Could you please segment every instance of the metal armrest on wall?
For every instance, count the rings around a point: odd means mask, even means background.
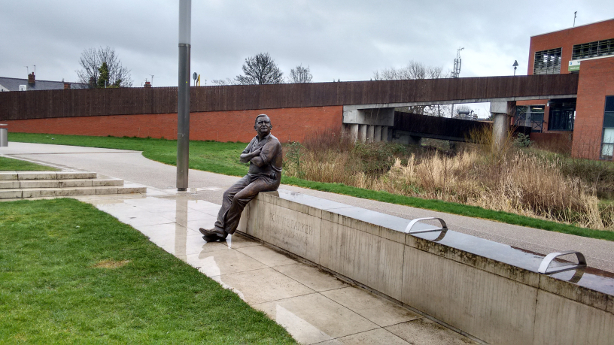
[[[444,220],[440,218],[434,217],[427,217],[423,218],[418,218],[411,220],[403,232],[411,234],[428,232],[441,231],[446,232],[448,229],[446,224]],[[424,220],[439,220],[442,226],[442,227],[438,229],[420,230],[411,231],[412,227],[418,222]]]
[[[583,254],[579,252],[575,251],[567,251],[563,252],[556,252],[548,254],[542,261],[539,267],[538,272],[544,274],[549,274],[563,271],[573,269],[582,268],[586,267],[586,260]],[[575,254],[578,260],[578,264],[567,265],[565,266],[557,267],[550,271],[548,271],[549,266],[554,259],[560,256],[567,255],[570,254]]]

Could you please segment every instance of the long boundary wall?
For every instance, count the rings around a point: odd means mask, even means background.
[[[274,127],[272,133],[283,142],[296,141],[302,141],[306,136],[327,131],[337,132],[341,130],[343,110],[341,106],[275,109],[213,112],[196,112],[190,114],[190,140],[212,140],[222,142],[233,141],[248,142],[255,136],[254,121],[257,114],[264,113],[268,114]],[[1,121],[8,124],[9,136],[11,132],[42,133],[99,136],[134,137],[147,137],[173,139],[177,139],[177,113],[169,114],[121,115],[50,118]]]
[[[536,273],[541,257],[516,250],[508,246],[449,231],[443,238],[436,238],[438,233],[427,233],[421,236],[405,234],[401,230],[408,224],[408,220],[296,193],[281,191],[260,194],[244,211],[239,230],[281,249],[310,261],[322,268],[354,281],[487,342],[499,344],[610,344],[614,336],[614,286],[612,278],[586,272],[579,283],[567,282],[581,272],[570,271],[549,275]],[[430,225],[418,223],[422,229],[428,229]]]

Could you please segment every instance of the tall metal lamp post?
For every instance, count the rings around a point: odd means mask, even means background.
[[[179,0],[179,40],[178,85],[178,94],[177,159],[177,180],[176,184],[178,191],[186,191],[188,187],[189,155],[189,131],[190,109],[190,67],[191,13],[191,0]]]
[[[516,70],[519,64],[518,65],[517,61],[516,59],[513,65],[514,69],[514,77],[516,73]]]

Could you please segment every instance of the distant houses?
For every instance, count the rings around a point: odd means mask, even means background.
[[[39,90],[75,89],[87,88],[87,85],[80,83],[73,83],[62,81],[58,81],[36,80],[34,72],[29,74],[27,79],[3,77],[0,77],[0,92],[24,91]]]

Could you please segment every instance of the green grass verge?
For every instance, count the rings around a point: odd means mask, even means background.
[[[283,176],[282,183],[323,191],[397,204],[461,215],[498,221],[504,223],[524,226],[593,238],[610,240],[614,241],[614,232],[589,229],[497,211],[488,210],[477,207],[441,201],[402,196],[385,192],[362,189],[341,184],[329,183],[323,183]],[[143,151],[143,155],[147,158],[171,165],[176,165],[176,141],[159,139],[72,136],[41,134],[11,133],[11,141],[45,143],[138,150]],[[246,143],[227,143],[191,141],[190,146],[190,168],[236,176],[243,176],[247,171],[247,165],[239,162],[238,157],[240,153],[245,147]]]
[[[177,258],[159,248],[138,231],[90,205],[71,199],[5,202],[0,204],[0,241],[4,244],[0,248],[0,343],[96,343],[147,344],[151,343],[178,344],[206,343],[223,344],[252,343],[288,344],[295,343],[288,333],[264,314],[251,308],[236,295]]]
[[[177,141],[173,140],[141,138],[128,138],[67,135],[18,133],[10,133],[10,141],[32,143],[56,144],[89,147],[120,149],[143,151],[144,157],[170,165],[176,165]],[[247,172],[248,165],[239,162],[238,157],[247,144],[243,143],[225,143],[205,141],[190,141],[190,168],[229,175],[242,176]]]
[[[5,157],[0,157],[0,171],[58,171],[59,169],[54,168],[29,162],[11,158]]]
[[[552,231],[592,238],[614,241],[614,232],[589,229],[585,228],[543,220],[499,211],[488,210],[480,207],[466,205],[455,203],[397,195],[382,191],[376,191],[358,188],[342,184],[330,183],[322,183],[303,180],[292,177],[283,177],[282,183],[328,192],[353,196],[361,198],[402,205],[460,215],[497,221],[504,223],[517,225]]]

